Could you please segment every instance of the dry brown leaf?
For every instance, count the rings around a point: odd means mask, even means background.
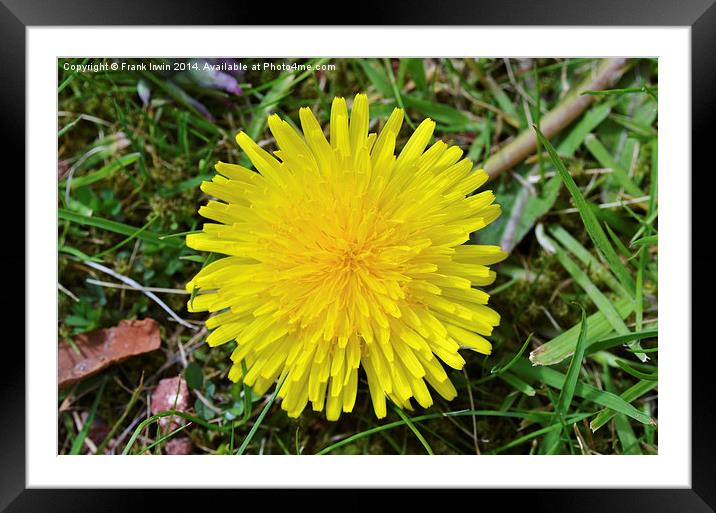
[[[158,322],[150,318],[142,320],[123,320],[113,328],[96,330],[91,332],[78,335],[73,341],[79,350],[79,354],[65,341],[60,342],[58,349],[58,382],[60,388],[66,387],[111,365],[133,356],[159,349],[161,341]]]

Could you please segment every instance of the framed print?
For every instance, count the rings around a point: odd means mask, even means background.
[[[702,165],[713,130],[713,38],[716,8],[704,1],[675,6],[634,1],[590,10],[586,4],[510,2],[498,8],[416,6],[407,16],[382,5],[379,21],[358,13],[349,25],[297,26],[289,8],[269,26],[246,26],[241,21],[260,14],[257,6],[96,3],[90,10],[68,1],[51,10],[35,2],[4,2],[1,9],[6,153],[20,155],[25,176],[23,197],[15,177],[6,197],[18,199],[7,224],[6,276],[25,278],[24,352],[14,337],[7,341],[0,506],[10,511],[122,511],[148,505],[180,505],[189,494],[233,501],[250,488],[307,489],[341,498],[374,488],[435,488],[508,497],[538,511],[713,511],[716,501],[709,343],[692,328],[709,318],[710,257],[693,251],[695,241],[708,238],[708,192]],[[12,282],[6,292],[7,312],[18,303]]]

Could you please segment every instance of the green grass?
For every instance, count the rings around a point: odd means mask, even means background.
[[[212,88],[189,72],[105,72],[82,74],[58,69],[58,137],[59,337],[65,339],[127,319],[153,317],[161,325],[162,345],[158,351],[127,360],[60,392],[58,407],[58,453],[160,454],[172,437],[190,437],[195,454],[657,454],[658,340],[657,63],[651,59],[633,60],[610,90],[583,93],[594,102],[572,123],[548,139],[541,134],[543,117],[598,67],[593,59],[300,59],[299,64],[335,64],[333,71],[252,71],[256,59],[246,59],[249,70],[237,77],[243,95]],[[498,221],[473,235],[473,242],[506,246],[511,256],[496,268],[499,280],[487,289],[503,323],[492,335],[493,354],[488,357],[464,350],[465,372],[448,370],[459,395],[450,403],[438,398],[429,410],[389,408],[385,420],[375,419],[365,379],[362,375],[354,411],[331,423],[308,407],[299,419],[290,419],[278,405],[274,389],[257,397],[248,386],[227,380],[230,344],[211,349],[204,344],[203,315],[186,312],[187,294],[175,294],[211,257],[184,247],[184,235],[202,227],[197,210],[208,198],[197,186],[212,175],[215,161],[249,164],[233,139],[243,129],[268,149],[274,148],[266,116],[275,112],[298,126],[298,108],[309,105],[325,127],[334,95],[350,98],[357,92],[369,93],[372,118],[385,118],[396,105],[406,108],[407,125],[415,127],[427,116],[437,121],[436,137],[462,148],[479,166],[523,132],[538,134],[539,146],[526,160],[489,183],[504,211]],[[160,379],[184,374],[190,383],[189,411],[148,414],[148,399]],[[156,291],[163,306],[140,290],[102,286],[102,282],[122,283],[102,268]],[[162,430],[157,420],[172,415],[184,418],[187,427]],[[401,132],[398,148],[406,142],[407,128]],[[139,94],[150,96],[146,106]]]

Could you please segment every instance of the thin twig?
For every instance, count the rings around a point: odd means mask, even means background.
[[[134,429],[137,424],[142,420],[143,416],[144,415],[140,415],[134,418],[127,428],[119,435],[110,449],[110,454],[115,454],[116,448],[121,446],[124,440]]]
[[[177,345],[183,368],[186,368],[188,365],[188,363],[185,351],[183,346],[180,338],[181,337],[177,338]]]
[[[610,168],[594,168],[590,169],[582,170],[581,174],[588,175],[599,175],[610,174],[614,171]],[[530,183],[534,184],[538,183],[542,181],[542,177],[537,174],[531,174],[523,179]],[[556,171],[549,171],[544,173],[544,177],[545,179],[554,177],[557,174]]]
[[[622,200],[613,202],[598,204],[597,207],[601,209],[606,209],[619,207],[627,205],[642,203],[649,200],[650,196],[644,196],[626,200]],[[580,211],[576,208],[569,208],[565,209],[559,210],[549,213],[552,215],[565,214],[576,213]]]
[[[131,253],[128,265],[128,269],[133,269],[134,262],[140,245],[142,241],[138,238],[137,238],[134,245],[132,253]],[[126,290],[122,290],[120,294],[120,307],[122,310],[124,309],[125,291]]]
[[[536,103],[534,99],[530,97],[524,89],[516,80],[509,58],[503,58],[508,76],[508,78],[515,89],[522,98],[524,102],[529,103],[536,107]],[[531,114],[528,109],[525,105],[525,110],[527,115],[531,117]],[[530,127],[532,123],[530,118],[530,120]]]
[[[89,278],[85,280],[88,283],[108,288],[114,288],[128,290],[140,290],[135,287],[130,286],[126,285],[92,279],[93,278]],[[160,288],[156,287],[144,287],[144,290],[155,292],[173,294],[189,295],[191,293],[181,289]]]
[[[464,90],[461,90],[461,94],[472,103],[479,107],[492,112],[498,116],[506,120],[508,123],[516,128],[519,128],[519,121],[509,114],[505,112],[499,108],[489,103],[474,97],[468,92]]]
[[[107,149],[107,146],[96,146],[88,151],[83,155],[78,160],[73,166],[71,166],[66,176],[65,199],[66,204],[70,202],[70,194],[72,179],[75,172],[78,167],[87,160],[91,156]]]
[[[197,390],[193,390],[194,393],[199,399],[203,404],[216,413],[220,415],[224,413],[223,412],[222,410],[216,406],[207,398]]]
[[[78,297],[60,283],[58,283],[58,289],[76,302],[80,301]]]
[[[563,329],[557,322],[546,307],[542,306],[539,307],[544,311],[544,312],[550,322],[555,328],[560,333],[564,331]]]
[[[475,410],[475,405],[469,378],[465,367],[463,367],[463,373],[466,379],[468,396],[469,401],[471,410]],[[476,417],[472,415],[472,422],[473,432],[472,436],[476,453],[477,455],[481,455],[481,453],[478,442]]]
[[[66,111],[58,111],[58,117],[73,117],[77,116],[80,119],[89,121],[97,124],[101,124],[107,126],[111,126],[111,123],[107,121],[94,116],[89,115],[85,114],[79,114]]]
[[[77,411],[73,411],[72,414],[73,419],[77,428],[78,432],[82,430],[85,423],[89,420],[89,416],[83,423]],[[84,444],[90,452],[90,454],[97,454],[97,448],[93,441],[92,441],[88,435],[84,439]]]
[[[628,58],[611,58],[602,60],[595,74],[573,90],[571,94],[561,103],[541,118],[541,129],[547,138],[550,138],[574,121],[593,101],[595,97],[591,95],[581,95],[580,93],[587,90],[602,90],[612,86],[623,75]],[[536,135],[532,128],[528,128],[515,139],[490,157],[483,167],[490,177],[494,178],[518,164],[535,151],[537,142]]]
[[[122,275],[111,269],[105,266],[88,260],[84,260],[83,263],[95,269],[110,275],[119,280],[142,292],[156,303],[170,315],[175,321],[184,326],[195,331],[199,329],[199,328],[190,324],[181,318],[158,297],[152,292],[134,280]]]

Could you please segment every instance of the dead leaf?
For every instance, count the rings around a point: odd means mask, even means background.
[[[102,329],[78,335],[73,341],[79,350],[79,354],[73,349],[67,341],[60,342],[58,349],[58,379],[59,387],[63,388],[96,373],[114,363],[120,362],[130,357],[159,349],[161,342],[159,327],[158,323],[149,317],[143,320],[121,320],[119,325],[108,329]]]

